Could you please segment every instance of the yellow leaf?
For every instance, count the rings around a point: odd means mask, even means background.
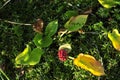
[[[120,35],[117,29],[113,29],[112,33],[109,32],[108,34],[108,38],[112,41],[113,46],[116,50],[120,51]]]
[[[120,1],[114,0],[98,0],[101,5],[106,8],[110,8],[114,7],[118,4],[120,4]]]
[[[22,52],[18,55],[17,56],[15,59],[16,64],[26,64],[26,63],[29,58],[29,54],[30,56],[31,49],[29,45],[27,45],[25,49],[22,51],[24,52]]]
[[[77,58],[74,59],[74,63],[75,65],[84,69],[91,72],[93,74],[97,76],[100,76],[105,75],[103,66],[102,65],[99,61],[98,61],[92,56],[85,54],[81,54],[83,53],[79,54]]]

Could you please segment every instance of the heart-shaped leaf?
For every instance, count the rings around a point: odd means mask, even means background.
[[[65,27],[66,28],[70,31],[76,31],[83,27],[87,20],[88,15],[79,15],[75,17],[72,17],[66,22]]]
[[[56,20],[51,22],[50,22],[47,26],[45,30],[45,35],[48,36],[53,36],[56,32],[58,28],[58,21]]]
[[[35,64],[39,63],[40,60],[43,53],[44,53],[42,49],[40,48],[34,48],[31,53],[30,56],[29,60],[27,61],[29,65],[37,65]]]

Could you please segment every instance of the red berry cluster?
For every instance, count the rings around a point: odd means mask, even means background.
[[[58,51],[58,57],[60,61],[66,61],[68,57],[67,52],[63,49],[62,49]]]

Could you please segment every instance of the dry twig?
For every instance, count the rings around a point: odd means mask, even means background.
[[[20,25],[31,26],[33,24],[24,23],[20,23],[7,20],[0,19],[0,21],[1,21],[12,24]]]
[[[6,1],[0,9],[1,9],[8,4],[11,0],[7,0],[9,1]]]

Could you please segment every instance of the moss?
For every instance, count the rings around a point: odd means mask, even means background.
[[[84,70],[73,65],[73,63],[71,60],[67,60],[64,64],[64,62],[60,62],[57,56],[59,44],[68,43],[72,44],[72,51],[68,54],[71,56],[75,57],[80,53],[88,53],[98,59],[100,59],[101,57],[105,70],[106,76],[100,77],[101,80],[106,80],[104,79],[113,80],[119,80],[120,70],[119,66],[120,60],[120,52],[116,51],[112,46],[111,42],[109,41],[107,37],[104,33],[104,31],[110,31],[114,28],[116,28],[119,30],[120,23],[119,25],[120,16],[119,11],[120,13],[119,6],[110,9],[106,9],[101,6],[97,1],[97,0],[64,0],[66,1],[60,0],[44,0],[46,1],[38,0],[12,0],[5,6],[1,9],[0,9],[0,62],[0,66],[9,78],[13,80],[19,80],[17,79],[26,80],[39,80],[37,79],[46,80],[89,80],[96,80],[99,78]],[[19,68],[21,69],[15,68],[14,61],[14,60],[18,53],[22,52],[25,47],[25,44],[27,44],[32,41],[35,35],[35,33],[33,30],[32,26],[12,25],[14,24],[5,23],[4,20],[8,20],[16,22],[29,23],[33,24],[35,20],[39,18],[42,18],[44,22],[44,27],[50,22],[54,20],[58,19],[59,27],[59,29],[64,28],[64,25],[68,19],[69,18],[64,18],[64,14],[65,15],[67,11],[74,11],[78,13],[76,14],[83,14],[84,12],[89,10],[89,8],[93,10],[92,11],[89,15],[88,19],[85,25],[83,26],[82,31],[86,32],[85,34],[77,33],[79,32],[74,32],[69,34],[65,34],[60,41],[57,32],[53,37],[53,42],[50,46],[50,47],[44,49],[45,53],[41,58],[41,61],[37,65],[28,67],[30,66]],[[4,2],[0,0],[0,7],[4,4]],[[5,77],[0,73],[0,79]],[[35,47],[34,43],[31,47]],[[71,14],[67,16],[70,18]]]

